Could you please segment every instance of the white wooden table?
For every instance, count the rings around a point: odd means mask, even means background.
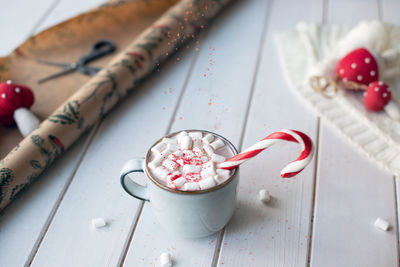
[[[341,23],[354,24],[363,19],[377,19],[400,24],[400,1],[390,0],[329,0],[286,1],[242,0],[227,9],[208,30],[201,33],[198,40],[198,53],[194,48],[175,56],[182,59],[178,62],[172,59],[72,148],[45,173],[0,216],[0,266],[8,267],[28,265],[39,266],[154,266],[161,252],[171,252],[176,266],[395,266],[399,263],[398,229],[399,180],[383,172],[347,144],[297,98],[288,86],[282,73],[274,42],[275,31],[292,28],[300,20],[322,23]],[[231,222],[219,234],[197,240],[178,239],[160,228],[148,205],[129,196],[120,187],[118,174],[123,163],[131,157],[144,155],[146,148],[163,135],[171,131],[190,128],[208,129],[219,133],[231,140],[240,149],[252,144],[270,132],[284,128],[299,129],[309,134],[315,141],[317,153],[312,164],[296,178],[283,180],[279,176],[280,169],[297,155],[295,145],[285,144],[273,148],[245,164],[241,169],[237,210]],[[81,1],[77,0],[4,1],[0,13],[0,54],[5,55],[30,35],[99,4],[104,0]],[[270,205],[262,205],[256,197],[260,188],[267,188],[274,197]],[[386,218],[393,227],[385,233],[373,227],[376,217]],[[104,217],[109,223],[108,227],[96,230],[91,227],[91,218]]]

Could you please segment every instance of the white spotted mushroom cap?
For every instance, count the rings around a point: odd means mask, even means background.
[[[375,112],[380,111],[387,105],[391,98],[391,93],[389,89],[387,84],[381,81],[375,81],[368,86],[367,90],[364,95],[364,103],[367,109]]]
[[[368,85],[372,82],[379,80],[379,75],[378,64],[376,59],[371,52],[364,48],[359,48],[352,51],[342,58],[338,63],[336,69],[336,73],[340,78],[341,80],[354,82],[359,84]]]

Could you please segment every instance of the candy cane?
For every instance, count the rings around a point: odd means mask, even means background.
[[[302,150],[300,155],[297,159],[286,166],[281,172],[281,176],[285,178],[295,176],[300,172],[308,165],[312,158],[314,150],[312,142],[310,138],[305,134],[301,132],[293,130],[281,130],[281,131],[272,133],[272,134],[261,140],[257,143],[238,154],[219,164],[217,167],[230,170],[235,168],[247,160],[255,156],[265,149],[278,142],[283,141],[295,142],[301,145]]]

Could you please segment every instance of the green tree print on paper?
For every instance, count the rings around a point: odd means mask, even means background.
[[[51,115],[48,119],[50,121],[55,123],[66,124],[72,124],[78,121],[80,115],[79,111],[80,105],[78,101],[77,100],[73,100],[68,102],[64,105],[63,110],[55,114]]]
[[[30,163],[31,166],[35,169],[41,169],[42,167],[39,161],[35,160],[31,160]]]
[[[21,190],[25,188],[26,184],[20,184],[15,186],[11,189],[10,200],[14,200],[16,196]]]
[[[5,195],[8,190],[8,188],[10,184],[14,177],[13,178],[12,170],[8,168],[1,168],[0,171],[0,204],[4,199]]]
[[[56,137],[52,135],[48,135],[48,136],[47,140],[51,147],[51,148],[46,147],[45,140],[44,138],[38,135],[32,135],[31,138],[32,143],[37,147],[42,155],[46,158],[45,162],[45,166],[43,166],[40,162],[36,160],[32,160],[30,161],[32,168],[36,169],[41,168],[47,168],[54,160],[56,158],[61,155],[64,151],[64,146],[60,140]]]

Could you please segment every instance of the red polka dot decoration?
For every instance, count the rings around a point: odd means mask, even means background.
[[[379,78],[378,64],[371,52],[364,48],[359,48],[350,52],[339,61],[337,65],[336,72],[337,75],[346,87],[346,82],[352,82],[357,84],[361,84],[367,86],[372,82],[377,81]]]
[[[17,84],[12,83],[10,80],[4,83],[0,83],[0,123],[6,126],[11,125],[15,123],[14,118],[14,112],[18,109],[22,107],[29,109],[34,102],[34,96],[31,90],[27,87],[23,85]]]
[[[375,81],[369,85],[366,92],[365,93],[364,98],[364,102],[365,106],[368,110],[375,111],[380,111],[387,105],[391,98],[391,93],[386,83],[379,81]]]

